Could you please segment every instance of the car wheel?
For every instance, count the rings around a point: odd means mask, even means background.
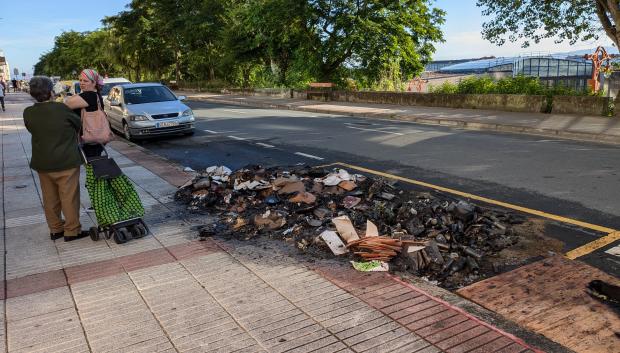
[[[126,122],[123,122],[123,134],[126,140],[130,141],[132,140],[132,136],[128,125]]]

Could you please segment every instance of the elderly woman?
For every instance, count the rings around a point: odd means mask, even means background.
[[[52,241],[63,237],[65,241],[72,241],[89,235],[82,231],[79,216],[80,199],[79,186],[80,165],[82,161],[78,146],[78,133],[81,127],[80,118],[65,104],[52,101],[53,95],[53,82],[46,76],[35,76],[30,81],[30,94],[37,102],[25,109],[23,115],[26,127],[31,134],[32,152],[30,167],[38,172],[42,193],[44,210]],[[61,211],[64,216],[64,221],[61,216]]]

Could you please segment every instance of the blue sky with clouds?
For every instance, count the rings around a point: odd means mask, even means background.
[[[113,15],[124,9],[129,0],[2,0],[0,7],[0,47],[4,52],[12,68],[16,67],[21,71],[31,72],[40,55],[53,47],[54,37],[66,30],[86,31],[101,28],[101,19],[105,16]],[[481,14],[481,10],[475,6],[476,0],[437,0],[434,5],[447,11],[446,22],[443,27],[446,43],[438,43],[435,59],[471,58],[491,55],[500,56],[509,56],[532,52],[561,52],[592,48],[599,44],[610,45],[610,41],[603,36],[601,42],[578,43],[572,47],[568,43],[556,44],[549,40],[526,49],[520,48],[518,44],[508,43],[500,48],[482,39],[480,32],[484,19]]]

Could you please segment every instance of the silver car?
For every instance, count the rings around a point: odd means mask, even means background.
[[[192,110],[180,101],[186,99],[183,95],[178,97],[166,87],[157,83],[142,83],[138,84],[128,84],[113,87],[104,102],[104,107],[112,128],[123,133],[127,140],[156,136],[178,134],[192,135],[194,131],[194,123],[195,119]]]

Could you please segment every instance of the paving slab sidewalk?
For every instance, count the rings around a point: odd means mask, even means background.
[[[110,144],[109,152],[135,184],[148,212],[145,218],[153,234],[120,246],[106,239],[96,242],[84,239],[68,243],[50,240],[43,215],[38,179],[29,168],[30,140],[20,115],[27,104],[7,104],[8,112],[0,113],[2,173],[2,235],[4,286],[0,320],[0,351],[11,352],[487,352],[533,352],[541,350],[526,342],[412,285],[386,274],[363,274],[337,264],[309,263],[290,256],[278,248],[216,239],[198,241],[190,219],[171,198],[177,187],[190,177],[177,166],[130,143],[117,141]],[[81,219],[84,228],[95,224],[93,213],[82,212]],[[90,205],[82,176],[81,199],[84,210]],[[551,345],[547,351],[562,352],[562,347]]]
[[[620,119],[615,117],[587,116],[556,114],[529,113],[468,109],[461,109],[383,104],[339,102],[325,102],[310,100],[261,96],[228,95],[224,94],[185,92],[177,92],[186,96],[191,100],[200,100],[223,104],[228,104],[275,109],[287,109],[319,113],[401,120],[414,122],[422,124],[446,126],[475,130],[485,130],[525,134],[577,140],[620,144]]]

